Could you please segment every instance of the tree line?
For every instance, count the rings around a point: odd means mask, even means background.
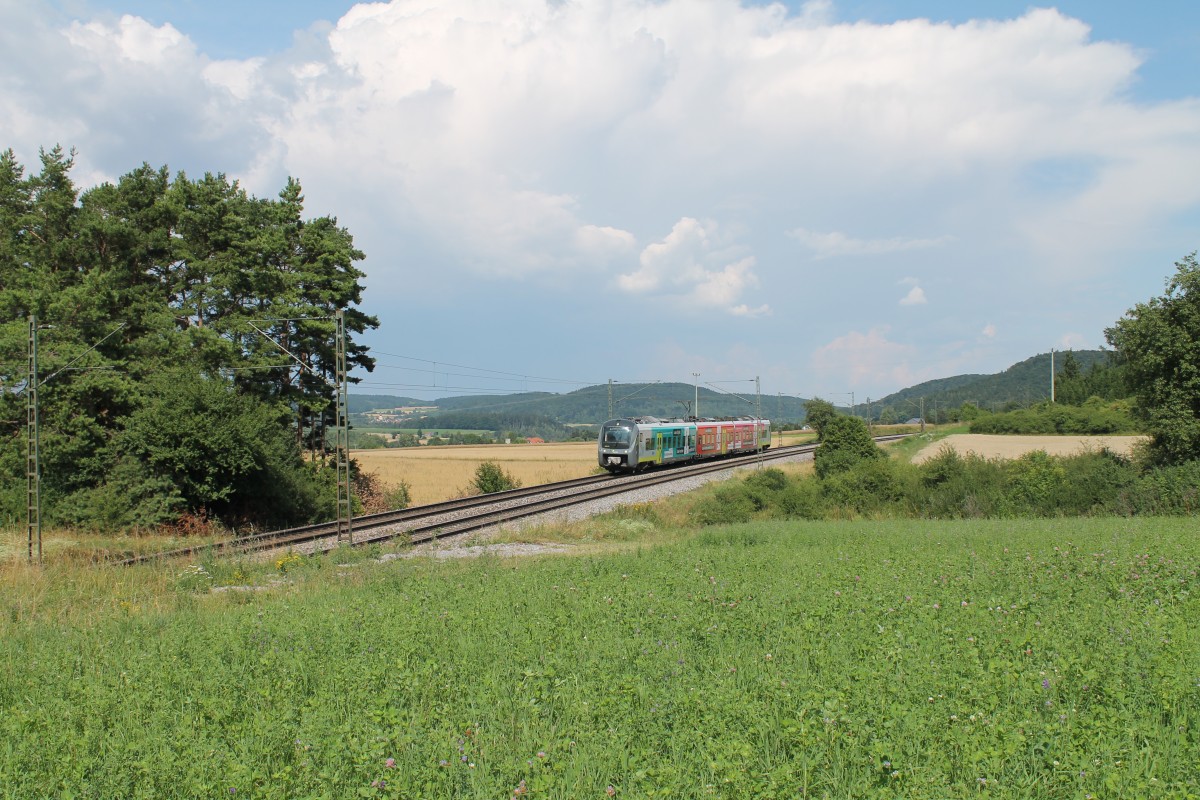
[[[374,361],[354,337],[379,323],[360,311],[363,272],[355,265],[364,258],[349,232],[328,216],[304,219],[302,186],[290,177],[276,199],[258,199],[221,173],[194,178],[145,163],[115,181],[79,191],[71,176],[75,154],[58,147],[40,153],[40,171],[28,174],[10,148],[0,156],[0,515],[8,524],[24,519],[26,504],[26,429],[31,318],[38,322],[40,449],[43,520],[52,523],[121,528],[172,523],[187,517],[213,517],[232,525],[293,523],[333,516],[336,499],[335,477],[322,451],[335,408],[336,312],[344,310],[347,368],[372,369]]]

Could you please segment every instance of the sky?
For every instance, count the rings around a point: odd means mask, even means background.
[[[379,364],[353,391],[420,397],[535,390],[560,392],[607,381],[678,381],[741,394],[776,393],[860,403],[936,377],[996,372],[1040,352],[1105,346],[1104,330],[1135,304],[1160,294],[1177,261],[1200,245],[1200,2],[1063,1],[1053,6],[994,0],[816,0],[783,4],[725,0],[406,0],[387,2],[177,0],[0,0],[0,144],[36,169],[39,147],[75,147],[75,179],[82,189],[116,179],[144,162],[188,173],[224,172],[260,198],[276,196],[291,175],[303,185],[307,216],[334,215],[366,254],[364,308],[381,326],[363,337]]]

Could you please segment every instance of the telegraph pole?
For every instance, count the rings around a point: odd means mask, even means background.
[[[693,410],[694,408],[694,414],[697,419],[700,418],[698,400],[698,380],[700,373],[698,372],[692,372],[694,380],[694,393],[695,391]]]
[[[1050,353],[1051,357],[1050,362],[1050,395],[1051,403],[1055,404],[1055,361],[1054,357],[1055,355],[1054,348],[1051,348]]]
[[[782,416],[782,394],[781,391],[777,393],[777,422],[779,437],[779,447],[783,447]]]
[[[41,505],[40,497],[39,427],[37,390],[39,381],[38,368],[38,325],[36,315],[30,315],[28,319],[29,325],[28,352],[28,367],[26,391],[27,403],[27,524],[28,558],[31,563],[34,559],[35,540],[38,564],[42,562],[42,536],[40,516]]]
[[[251,327],[299,365],[303,369],[318,377],[336,391],[335,461],[337,480],[337,540],[353,544],[352,491],[348,451],[348,408],[346,355],[347,351],[345,329],[344,309],[337,309],[334,319],[336,324],[335,343],[335,382],[330,382],[327,377],[316,372],[312,367],[281,344],[252,320],[248,322]],[[303,319],[331,319],[328,317],[304,317]]]
[[[762,413],[761,412],[761,394],[760,377],[756,376],[755,380],[756,388],[756,410],[755,431],[756,449],[760,458],[760,468],[763,464],[763,450],[761,444],[760,430]]]
[[[42,384],[52,380],[116,333],[127,325],[121,323],[100,340],[43,380],[40,376],[38,365],[38,330],[54,326],[38,324],[36,315],[29,315],[29,320],[27,385],[24,390],[27,398],[27,518],[28,558],[33,561],[35,541],[38,563],[42,562],[42,536],[40,514],[41,509],[40,490],[40,459],[39,448],[40,428],[38,398],[38,390]]]
[[[339,542],[344,541],[352,545],[353,539],[351,493],[351,483],[348,450],[348,404],[346,372],[346,345],[344,311],[339,308],[336,313],[336,358],[337,406],[336,459],[338,496],[337,501],[337,537]]]

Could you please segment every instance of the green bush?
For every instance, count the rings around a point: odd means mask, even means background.
[[[817,475],[822,478],[849,470],[860,461],[886,458],[886,454],[875,444],[865,423],[857,417],[838,416],[828,421],[825,426],[822,443],[814,454],[814,464]]]
[[[762,511],[764,507],[757,504],[752,493],[747,487],[744,481],[730,481],[719,486],[706,498],[693,507],[690,512],[690,520],[701,525],[716,525],[746,522],[752,519],[756,511]]]
[[[1010,515],[1010,505],[1006,496],[1006,469],[1004,461],[986,459],[974,454],[961,457],[949,450],[920,466],[911,467],[918,471],[920,488],[914,507],[915,515],[926,518],[949,519],[1002,517]]]
[[[1200,512],[1200,461],[1191,461],[1179,465],[1154,468],[1139,476],[1130,486],[1124,496],[1129,513],[1143,515],[1194,515]]]
[[[486,494],[506,491],[520,487],[520,481],[506,472],[495,462],[485,461],[477,467],[473,484],[474,488],[482,494]]]
[[[898,474],[899,463],[885,458],[881,459],[860,459],[848,469],[834,474],[824,480],[822,484],[822,494],[826,500],[826,505],[854,511],[858,514],[868,514],[877,513],[900,500],[904,494]]]
[[[1189,515],[1200,512],[1200,462],[1145,471],[1138,463],[1106,449],[1061,458],[1037,451],[1016,460],[988,459],[972,454],[962,456],[946,448],[920,466],[892,459],[847,459],[848,466],[823,478],[792,478],[777,470],[761,470],[741,481],[730,481],[716,488],[690,511],[690,520],[698,525],[729,524],[767,518],[820,520],[859,516],[940,519],[965,519],[1080,516]]]
[[[819,520],[825,518],[825,504],[820,491],[820,484],[814,480],[794,480],[778,495],[779,509],[781,516],[792,519],[798,519]]]
[[[1089,401],[1082,407],[1054,404],[1042,404],[1031,408],[979,417],[970,423],[970,432],[983,434],[1076,435],[1130,434],[1139,432],[1139,426],[1124,404],[1116,403],[1110,404]]]
[[[1127,515],[1130,511],[1127,498],[1130,487],[1138,480],[1138,469],[1124,456],[1104,448],[1098,451],[1081,454],[1075,457],[1060,459],[1067,476],[1054,499],[1058,514],[1112,514]]]
[[[1024,509],[1038,516],[1052,514],[1057,495],[1061,492],[1066,480],[1066,472],[1057,459],[1050,456],[1044,451],[1039,450],[1027,454],[1011,462],[1009,483],[1010,497],[1014,506]]]

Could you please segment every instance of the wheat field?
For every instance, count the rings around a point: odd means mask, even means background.
[[[1137,442],[1143,441],[1146,437],[1133,435],[1118,435],[1088,436],[955,434],[934,442],[923,449],[913,458],[913,463],[920,463],[937,455],[944,447],[948,447],[963,455],[973,453],[986,458],[1016,458],[1036,450],[1043,450],[1050,455],[1066,456],[1078,454],[1090,450],[1097,451],[1103,448],[1128,456]]]
[[[479,464],[491,460],[525,486],[536,485],[586,476],[597,470],[596,444],[591,442],[571,442],[527,445],[450,446],[362,450],[356,450],[351,454],[363,471],[373,473],[383,482],[395,485],[402,481],[409,485],[412,505],[438,502],[475,493],[471,485]]]

